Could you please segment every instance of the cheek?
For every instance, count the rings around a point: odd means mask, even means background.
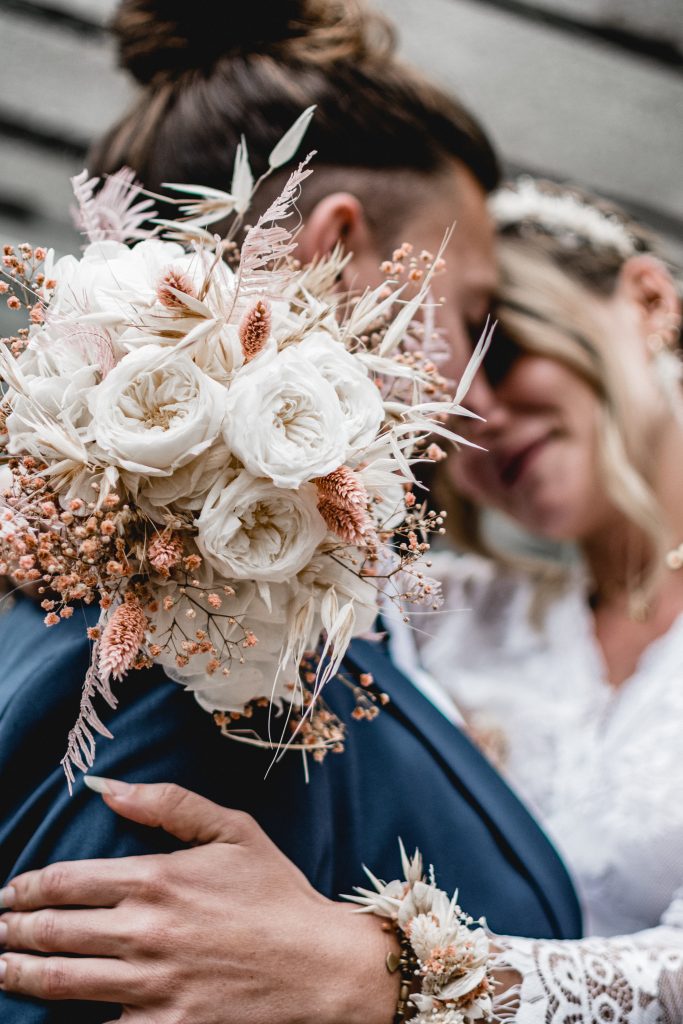
[[[496,497],[498,489],[496,485],[497,480],[492,459],[488,453],[468,449],[464,449],[450,457],[448,468],[448,484],[454,489],[455,493],[477,504],[497,504]]]

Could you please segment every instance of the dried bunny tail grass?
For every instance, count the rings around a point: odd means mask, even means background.
[[[184,552],[183,540],[177,532],[165,531],[152,539],[148,551],[148,559],[151,565],[164,577],[168,577],[171,570],[181,562]]]
[[[348,466],[342,465],[331,473],[314,481],[321,499],[327,499],[348,510],[366,509],[369,502],[369,496],[359,477]]]
[[[321,497],[318,501],[318,510],[324,522],[331,531],[345,543],[361,546],[367,542],[372,531],[370,520],[366,510],[353,507],[347,507],[340,505],[328,498]]]
[[[323,520],[330,530],[346,543],[360,545],[368,542],[373,532],[372,523],[368,512],[369,496],[364,486],[356,474],[347,466],[343,465],[331,473],[314,481],[318,492],[318,510]]]
[[[239,328],[239,336],[245,361],[248,362],[256,356],[266,344],[270,334],[272,317],[269,304],[259,299],[252,308],[244,315]]]
[[[112,677],[119,680],[133,667],[143,642],[148,625],[148,621],[137,596],[127,593],[123,602],[112,615],[103,632],[99,650],[99,672],[105,679]]]
[[[173,310],[182,310],[188,307],[181,296],[175,293],[179,292],[192,297],[198,296],[190,277],[180,269],[171,267],[163,275],[157,287],[157,296],[160,302],[167,308]]]

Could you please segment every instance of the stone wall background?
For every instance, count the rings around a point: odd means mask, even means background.
[[[488,125],[511,173],[526,169],[560,180],[571,180],[619,200],[667,236],[672,254],[683,262],[683,0],[375,0],[397,23],[404,54],[463,97]],[[134,95],[134,87],[115,66],[114,50],[105,28],[116,0],[0,0],[0,240],[49,243],[62,253],[80,244],[69,222],[70,176],[82,167],[89,141],[114,119]],[[229,17],[230,4],[216,3],[217,14]]]

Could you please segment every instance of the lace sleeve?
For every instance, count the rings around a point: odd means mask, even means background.
[[[680,909],[673,915],[669,914],[659,927],[630,936],[566,941],[540,940],[508,937],[496,940],[500,950],[496,965],[497,970],[511,971],[520,981],[498,999],[497,1020],[517,1024],[680,1024],[683,1019],[683,931]]]

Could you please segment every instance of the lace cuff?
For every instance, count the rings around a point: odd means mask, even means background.
[[[592,938],[574,941],[535,940],[507,937],[496,939],[500,952],[494,965],[495,969],[515,972],[520,982],[496,1000],[496,1019],[516,1024],[636,1024],[679,1024],[683,1019],[683,931],[663,926],[637,935],[620,938]]]

